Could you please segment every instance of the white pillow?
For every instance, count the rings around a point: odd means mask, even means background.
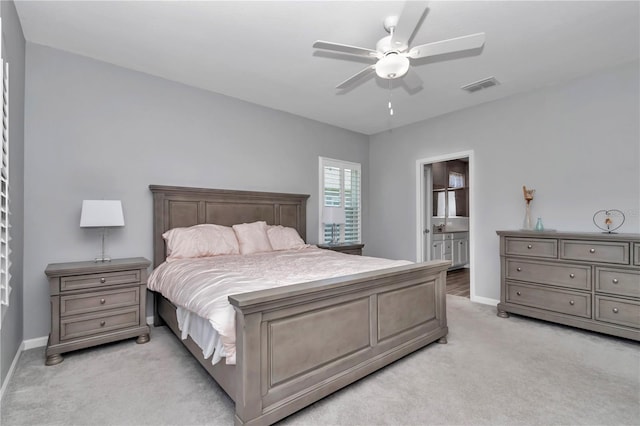
[[[296,229],[279,225],[268,226],[267,234],[273,250],[286,250],[303,248],[308,246],[300,236]]]
[[[224,226],[211,224],[201,224],[189,227],[172,229],[164,233],[162,237],[166,240],[167,258],[168,262],[178,259],[208,257],[227,254],[239,254],[239,245],[235,234],[232,228]]]
[[[267,234],[267,224],[263,221],[256,222],[233,225],[232,227],[235,232],[238,241],[241,254],[247,254],[272,251],[273,250]]]

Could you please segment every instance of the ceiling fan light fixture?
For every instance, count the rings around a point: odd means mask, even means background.
[[[387,54],[376,63],[375,71],[378,76],[385,79],[395,79],[403,76],[409,71],[410,62],[408,58],[395,52]]]

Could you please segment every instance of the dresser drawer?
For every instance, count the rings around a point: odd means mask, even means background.
[[[640,297],[640,271],[626,270],[611,268],[596,267],[596,291],[609,293],[618,295],[636,297]]]
[[[591,295],[586,293],[577,293],[566,291],[507,282],[506,301],[510,303],[524,305],[541,309],[582,317],[591,318]]]
[[[640,243],[634,243],[633,246],[633,250],[634,254],[633,259],[634,259],[633,264],[637,266],[640,266]]]
[[[86,336],[99,334],[120,329],[139,326],[139,306],[135,306],[128,308],[115,310],[105,311],[99,314],[81,315],[63,318],[60,321],[60,340],[67,340]]]
[[[577,260],[604,263],[629,264],[629,254],[630,248],[628,243],[616,242],[592,242],[565,240],[561,240],[560,256],[562,259]]]
[[[60,316],[66,316],[106,310],[139,304],[139,288],[137,286],[129,288],[80,294],[60,296]]]
[[[505,265],[505,273],[506,279],[534,282],[535,283],[552,285],[584,290],[591,290],[591,269],[589,266],[562,264],[543,262],[525,261],[517,259],[507,259]]]
[[[108,285],[116,285],[121,284],[136,283],[140,282],[140,270],[131,270],[127,271],[110,272],[102,273],[60,277],[60,291],[68,291],[80,289],[93,288]]]
[[[514,238],[509,238],[505,238],[505,254],[508,255],[527,256],[534,257],[553,258],[557,258],[557,240],[553,239]]]
[[[610,297],[596,295],[595,319],[599,321],[603,321],[616,324],[640,328],[640,303],[628,300],[618,299]]]

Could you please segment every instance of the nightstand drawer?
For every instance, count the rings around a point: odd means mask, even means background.
[[[587,293],[577,293],[534,286],[523,285],[507,282],[507,288],[506,301],[510,303],[519,304],[556,312],[582,317],[591,318],[591,294]]]
[[[514,238],[505,238],[505,254],[510,255],[551,258],[557,258],[557,240],[553,239]]]
[[[102,334],[106,332],[131,327],[136,327],[140,325],[139,316],[139,307],[135,306],[130,308],[108,311],[106,311],[100,314],[82,315],[64,318],[60,320],[60,340],[67,340],[97,334]]]
[[[561,246],[560,257],[563,259],[576,260],[605,263],[625,264],[629,264],[629,254],[630,248],[628,243],[616,242],[585,242],[581,241],[561,240]]]
[[[114,285],[140,282],[140,270],[131,270],[127,271],[109,272],[95,274],[91,274],[60,277],[60,291],[69,291],[73,290],[100,287],[107,285]]]
[[[553,285],[584,290],[591,290],[591,267],[582,265],[572,265],[553,263],[523,261],[518,259],[506,259],[506,265],[505,278],[515,280],[526,281],[543,284]]]
[[[596,296],[596,311],[595,320],[603,321],[626,326],[636,327],[636,328],[640,327],[640,303],[627,300],[606,297],[600,296]]]
[[[323,249],[330,250],[346,254],[355,255],[362,255],[362,249],[365,244],[357,243],[340,243],[338,244],[318,244],[317,247]]]
[[[139,304],[139,288],[137,286],[124,289],[97,292],[62,296],[60,298],[60,317],[66,316],[117,308]]]
[[[339,251],[342,252],[340,253],[355,255],[362,255],[362,250],[360,249],[347,249]]]

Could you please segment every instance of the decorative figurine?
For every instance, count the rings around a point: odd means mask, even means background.
[[[525,216],[523,224],[523,229],[528,230],[533,229],[531,218],[530,208],[530,204],[534,197],[535,189],[528,189],[523,184],[523,192],[524,198],[526,202],[526,209]]]
[[[615,233],[614,231],[621,227],[625,220],[625,216],[623,212],[619,210],[615,209],[610,209],[608,210],[600,210],[596,212],[593,217],[593,221],[595,225],[605,233]]]

